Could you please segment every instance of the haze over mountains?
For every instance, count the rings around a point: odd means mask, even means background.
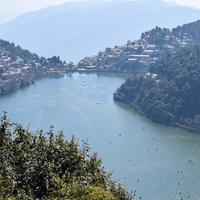
[[[83,2],[73,2],[58,6],[53,6],[39,11],[26,14],[0,27],[0,38],[14,42],[40,55],[49,57],[55,55],[59,55],[62,59],[75,62],[84,57],[92,55],[105,48],[111,46],[123,44],[128,40],[133,40],[139,38],[141,33],[152,28],[152,27],[159,26],[171,28],[184,23],[194,21],[200,18],[200,11],[195,9],[186,7],[181,7],[177,5],[163,2],[160,0],[145,0],[130,2],[132,1],[105,1]]]

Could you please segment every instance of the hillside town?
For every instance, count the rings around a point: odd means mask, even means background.
[[[3,40],[0,40],[0,95],[6,94],[31,84],[37,79],[47,76],[62,76],[69,68],[70,64],[66,64],[65,62],[60,61],[60,58],[56,56],[48,59],[38,57],[36,54],[33,54],[26,50],[21,49],[20,47]]]
[[[164,29],[157,27],[156,28],[142,34],[141,39],[133,41],[134,42],[128,41],[124,46],[116,46],[113,48],[107,48],[104,52],[100,52],[96,55],[91,57],[86,57],[79,62],[77,68],[81,71],[102,71],[125,72],[134,72],[138,70],[145,70],[158,59],[167,52],[174,52],[178,49],[182,47],[195,43],[186,33],[179,35],[175,34],[168,29],[164,28]]]
[[[181,32],[183,30],[179,28],[170,31],[169,29],[156,27],[156,28],[142,34],[140,40],[129,41],[124,45],[120,46],[116,46],[113,48],[106,48],[104,52],[100,51],[97,55],[90,57],[86,57],[77,64],[62,62],[59,57],[54,56],[54,57],[46,59],[19,47],[12,43],[0,39],[0,95],[6,94],[31,84],[37,79],[47,76],[61,76],[68,72],[118,72],[122,73],[131,72],[147,72],[150,65],[151,65],[168,52],[174,53],[182,47],[199,43],[199,41],[187,34],[189,33]]]

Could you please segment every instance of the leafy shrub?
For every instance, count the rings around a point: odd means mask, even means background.
[[[1,119],[0,130],[0,199],[5,200],[30,200],[34,199],[71,200],[130,200],[133,198],[121,187],[114,183],[111,179],[111,174],[106,172],[102,166],[102,163],[96,154],[90,155],[89,152],[90,149],[88,143],[83,143],[81,148],[73,137],[69,140],[65,140],[63,133],[54,134],[52,126],[48,132],[49,133],[44,133],[42,130],[34,133],[19,124],[10,123],[5,113]]]

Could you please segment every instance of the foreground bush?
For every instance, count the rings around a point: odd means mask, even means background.
[[[90,155],[89,152],[89,147],[87,143],[83,143],[82,148],[75,142],[74,138],[66,141],[62,132],[55,135],[52,128],[48,133],[44,133],[42,130],[34,133],[18,124],[11,123],[7,118],[6,114],[4,114],[1,120],[0,129],[0,199],[5,200],[31,200],[36,199],[65,200],[129,200],[133,199],[121,186],[111,181],[110,174],[106,172],[102,166],[102,163],[96,154]]]

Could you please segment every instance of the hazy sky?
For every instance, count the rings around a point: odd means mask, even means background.
[[[198,8],[200,9],[200,0],[164,0],[166,1],[179,3],[177,4],[184,6],[189,6],[193,7]]]
[[[4,23],[14,18],[27,12],[32,11],[38,10],[44,8],[48,6],[54,5],[58,5],[66,2],[73,1],[85,1],[83,0],[0,0],[0,24]],[[181,5],[186,5],[195,7],[200,8],[200,0],[165,0],[163,1],[175,2]],[[93,0],[89,0],[91,1]]]
[[[35,11],[49,6],[62,4],[66,2],[73,1],[84,1],[82,0],[0,0],[0,24],[4,23],[18,16],[26,13],[31,11]]]

